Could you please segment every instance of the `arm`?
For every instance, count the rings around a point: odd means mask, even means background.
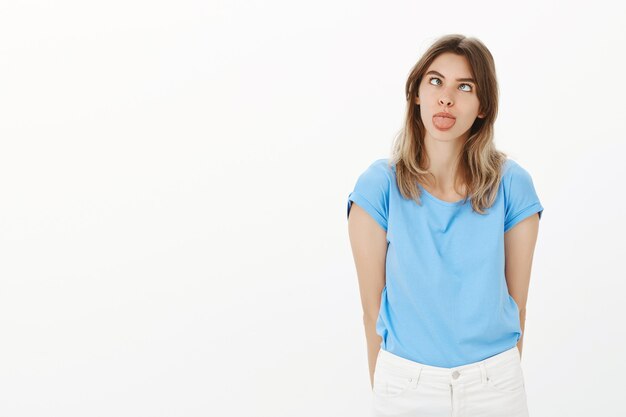
[[[386,231],[362,208],[353,202],[348,218],[348,227],[353,256],[357,273],[363,313],[363,319],[367,344],[368,359],[370,376],[370,382],[373,388],[373,377],[378,353],[380,349],[381,338],[376,332],[376,323],[380,308],[380,297],[386,281],[385,270],[387,248]]]
[[[518,347],[521,358],[523,341],[526,312],[526,306],[534,251],[538,234],[539,218],[537,213],[525,219],[506,232],[504,236],[505,240],[505,273],[508,289],[511,296],[515,301],[519,309],[520,315],[520,321],[522,332],[522,336],[518,342]]]

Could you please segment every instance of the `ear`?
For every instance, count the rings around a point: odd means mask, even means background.
[[[420,103],[419,99],[420,100],[418,96],[416,96],[415,99],[415,104],[419,105]]]

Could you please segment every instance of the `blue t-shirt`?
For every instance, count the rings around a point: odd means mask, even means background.
[[[543,210],[529,173],[515,161],[508,159],[503,166],[502,179],[494,205],[483,215],[473,212],[470,201],[446,202],[431,195],[419,184],[422,205],[401,195],[396,182],[395,166],[389,167],[387,158],[374,161],[359,177],[353,191],[348,198],[348,215],[353,201],[365,210],[387,232],[386,282],[381,295],[381,305],[375,331],[382,337],[381,348],[398,356],[427,365],[450,368],[482,360],[516,346],[522,334],[517,303],[509,294],[505,276],[504,233],[529,216],[538,213],[540,219]]]

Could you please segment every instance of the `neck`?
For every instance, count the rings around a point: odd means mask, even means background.
[[[433,182],[429,184],[436,189],[441,191],[454,190],[456,185],[462,181],[462,173],[458,164],[460,160],[462,149],[462,143],[461,138],[449,141],[443,141],[431,138],[426,134],[425,141],[425,146],[428,157],[428,166],[426,167],[434,176]]]

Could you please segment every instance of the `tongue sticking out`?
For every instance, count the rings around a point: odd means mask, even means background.
[[[438,116],[433,118],[433,122],[434,124],[437,128],[446,129],[452,127],[455,123],[455,119],[446,117],[438,117]]]

